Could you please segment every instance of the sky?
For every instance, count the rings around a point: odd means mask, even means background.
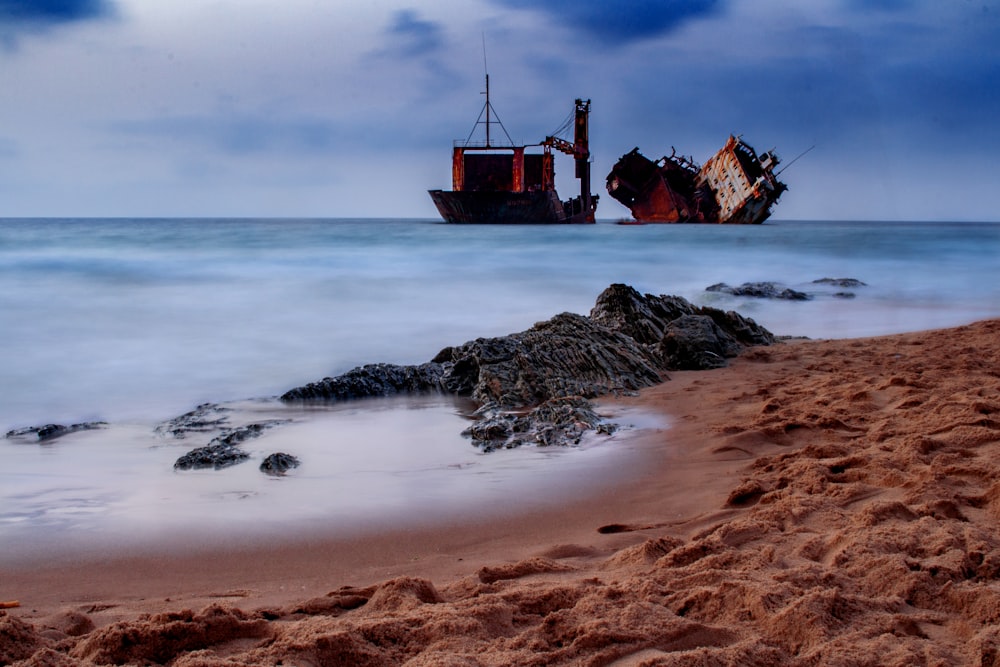
[[[534,144],[558,128],[572,111],[575,98],[589,99],[594,191],[602,195],[596,216],[607,220],[628,217],[628,210],[605,193],[605,176],[618,158],[637,146],[650,159],[676,151],[703,163],[735,133],[759,150],[777,149],[789,189],[773,212],[776,219],[861,220],[1000,220],[994,198],[1000,175],[1000,0],[470,0],[169,0],[0,0],[0,217],[438,217],[426,190],[450,187],[452,141],[469,137],[483,106],[484,72],[489,71],[492,104],[514,141]],[[572,160],[558,156],[556,182],[564,199],[575,194]]]

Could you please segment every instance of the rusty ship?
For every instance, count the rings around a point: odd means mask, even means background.
[[[779,181],[774,171],[780,160],[773,150],[759,154],[738,136],[730,136],[725,145],[701,167],[690,157],[678,155],[675,148],[670,155],[654,161],[641,154],[638,147],[621,157],[607,177],[607,190],[611,196],[629,208],[636,222],[684,223],[760,224],[770,216],[771,210],[788,186]]]
[[[452,154],[452,190],[430,190],[429,194],[442,217],[447,223],[490,224],[576,223],[593,223],[598,197],[591,194],[590,159],[588,129],[590,100],[576,99],[574,111],[561,128],[537,144],[514,145],[491,105],[489,94],[489,74],[486,74],[486,102],[468,139],[454,142]],[[573,156],[575,163],[575,175],[580,184],[580,195],[565,201],[559,199],[555,185],[555,163],[553,150]],[[485,126],[485,140],[472,141],[472,137],[480,126]],[[559,137],[560,133],[567,131],[572,123],[573,141]],[[495,137],[494,125],[503,131],[503,138]]]

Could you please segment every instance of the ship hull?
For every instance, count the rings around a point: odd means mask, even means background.
[[[577,224],[593,222],[593,211],[585,211],[579,202],[579,198],[565,202],[560,200],[555,191],[513,192],[499,191],[456,191],[430,190],[429,194],[445,222],[457,224]]]
[[[698,167],[690,160],[673,155],[654,161],[645,157],[636,149],[620,158],[607,177],[607,188],[610,195],[629,209],[636,220],[642,222],[671,223],[761,224],[770,217],[771,210],[788,186],[777,180],[773,170],[779,159],[771,152],[763,154],[763,161],[752,148],[732,135],[727,144],[702,167]]]

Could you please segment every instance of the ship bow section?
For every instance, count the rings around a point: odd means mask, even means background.
[[[586,212],[573,200],[563,203],[554,191],[520,192],[486,191],[456,191],[430,190],[429,194],[442,217],[447,223],[477,224],[524,224],[585,222]],[[592,222],[593,211],[589,214]]]

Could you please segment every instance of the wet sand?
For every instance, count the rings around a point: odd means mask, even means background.
[[[800,341],[751,350],[722,370],[671,374],[671,380],[607,409],[640,407],[669,415],[672,428],[646,431],[639,436],[648,465],[627,483],[571,503],[436,522],[339,536],[316,531],[314,537],[215,545],[168,544],[159,556],[142,553],[60,560],[2,574],[0,601],[19,599],[21,606],[0,615],[0,664],[21,659],[40,665],[150,661],[175,665],[371,664],[462,665],[880,664],[1000,664],[1000,319],[954,329],[856,340]]]

